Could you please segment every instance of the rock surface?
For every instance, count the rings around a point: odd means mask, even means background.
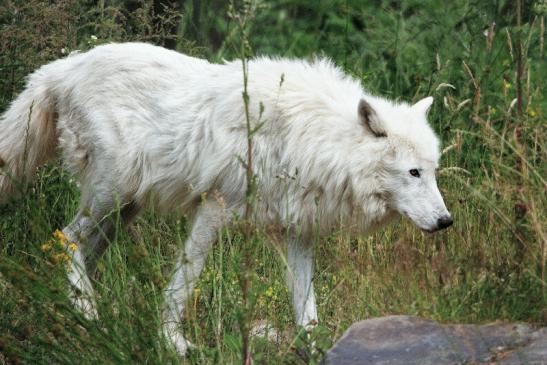
[[[547,365],[547,328],[538,329],[527,325],[494,323],[483,325],[442,325],[434,321],[408,316],[389,316],[358,322],[352,325],[335,345],[327,353],[322,364],[327,365],[415,365],[454,365],[461,364],[518,365],[522,364],[535,365]]]

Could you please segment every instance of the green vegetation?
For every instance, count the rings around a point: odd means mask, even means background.
[[[330,57],[372,92],[412,102],[430,94],[436,98],[429,119],[445,143],[439,184],[456,222],[449,230],[433,235],[424,234],[402,219],[369,237],[349,237],[342,232],[317,242],[316,286],[320,325],[308,339],[294,325],[284,280],[285,262],[283,241],[262,231],[224,230],[187,308],[184,330],[196,347],[185,361],[192,364],[242,363],[243,329],[265,320],[281,333],[277,342],[252,337],[249,350],[256,364],[292,364],[315,363],[352,322],[374,316],[404,313],[450,322],[523,321],[547,325],[546,254],[546,156],[547,66],[544,47],[546,1],[440,1],[274,0],[260,3],[242,30],[233,15],[243,7],[237,1],[231,12],[225,1],[67,1],[49,2],[13,0],[0,3],[0,108],[1,112],[23,87],[24,76],[42,64],[78,49],[84,50],[102,42],[139,40],[176,47],[180,51],[216,60],[235,58],[244,50],[253,53],[306,58],[318,53]],[[94,281],[101,320],[89,321],[72,308],[67,296],[67,281],[54,244],[49,249],[42,245],[71,220],[78,203],[78,188],[59,162],[40,169],[22,198],[0,207],[0,364],[168,364],[180,361],[159,336],[162,289],[166,286],[177,249],[186,237],[185,217],[160,216],[151,211],[137,219],[130,231],[120,229],[99,265]],[[244,299],[241,288],[248,284],[249,289]],[[313,340],[318,350],[310,351]]]

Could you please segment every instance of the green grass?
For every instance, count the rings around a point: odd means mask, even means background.
[[[518,27],[513,10],[504,2],[473,2],[405,1],[398,5],[387,2],[276,0],[259,9],[247,31],[253,53],[303,57],[325,53],[374,92],[414,102],[427,94],[436,97],[429,119],[443,140],[444,152],[439,184],[456,222],[452,228],[434,235],[424,234],[402,219],[368,237],[348,237],[342,232],[316,242],[317,255],[315,285],[321,324],[309,340],[297,333],[284,280],[285,265],[283,239],[257,230],[251,246],[237,230],[223,230],[186,311],[185,333],[197,347],[185,361],[190,364],[241,363],[242,340],[241,325],[266,320],[282,334],[278,344],[255,338],[250,341],[253,359],[260,364],[316,362],[353,321],[390,314],[412,314],[447,322],[522,321],[547,325],[545,202],[546,176],[546,99],[542,17],[546,17],[544,2],[524,2],[522,26]],[[163,291],[187,230],[186,218],[148,213],[135,220],[132,235],[119,228],[94,277],[100,320],[88,321],[70,305],[63,265],[52,262],[52,251],[42,252],[41,245],[71,220],[78,203],[78,188],[58,162],[41,169],[23,197],[0,207],[0,364],[123,364],[132,363],[165,364],[179,362],[158,334]],[[95,43],[88,36],[98,35],[98,41],[142,39],[162,43],[145,25],[152,20],[137,12],[138,18],[120,18],[113,7],[95,8],[75,0],[56,4],[0,5],[0,111],[21,88],[24,75],[39,65],[63,55],[60,48],[87,49]],[[215,60],[237,56],[242,35],[229,17],[222,1],[205,1],[201,11],[200,38],[188,30],[190,9],[183,14],[181,28],[186,38],[178,40],[178,49]],[[517,96],[518,38],[523,42],[522,113],[510,105]],[[252,288],[246,300],[240,293],[246,272]],[[482,32],[495,22],[495,34],[490,43]],[[313,340],[320,351],[303,357]],[[244,262],[242,251],[247,250],[250,260]]]

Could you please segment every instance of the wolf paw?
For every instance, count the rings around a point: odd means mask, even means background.
[[[261,320],[254,322],[251,328],[250,333],[251,337],[259,338],[263,338],[273,343],[279,343],[281,339],[284,334],[276,329],[273,324],[266,320]]]
[[[163,334],[172,347],[176,350],[177,354],[181,357],[186,357],[187,351],[195,348],[195,345],[186,339],[184,337],[178,330],[164,329]]]
[[[84,316],[88,320],[98,320],[98,313],[96,309],[96,306],[93,300],[83,297],[75,293],[71,294],[70,299],[72,303]]]

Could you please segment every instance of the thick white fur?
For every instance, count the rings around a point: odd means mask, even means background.
[[[78,177],[82,188],[81,212],[64,231],[84,246],[83,257],[75,257],[75,265],[91,264],[105,248],[100,238],[110,225],[103,219],[118,201],[128,207],[127,221],[150,203],[163,212],[176,210],[193,217],[195,223],[172,281],[166,293],[165,332],[182,355],[188,344],[176,330],[184,300],[200,272],[207,253],[219,229],[228,222],[233,213],[242,214],[246,195],[245,169],[238,157],[244,158],[247,148],[244,110],[242,65],[240,61],[214,64],[161,48],[139,43],[106,45],[44,65],[29,77],[27,87],[0,119],[0,158],[4,161],[6,173],[0,177],[0,200],[14,194],[13,179],[30,178],[36,167],[52,157],[57,146],[68,169]],[[311,62],[285,59],[257,58],[249,62],[250,117],[254,126],[263,124],[253,138],[254,171],[259,180],[258,201],[254,210],[257,222],[289,229],[291,236],[288,260],[292,273],[288,276],[298,323],[304,325],[317,320],[312,281],[313,256],[309,243],[312,233],[326,234],[340,227],[363,234],[380,226],[399,213],[404,214],[423,230],[435,230],[439,218],[449,215],[437,187],[434,173],[439,157],[439,142],[426,120],[426,113],[433,99],[427,98],[414,105],[394,102],[365,93],[358,81],[345,75],[327,59],[316,59]],[[77,270],[70,281],[83,292],[91,292],[85,270]],[[374,113],[367,116],[358,113],[358,104],[363,98]],[[419,169],[421,178],[409,175],[409,169]],[[202,203],[203,192],[211,198]]]

